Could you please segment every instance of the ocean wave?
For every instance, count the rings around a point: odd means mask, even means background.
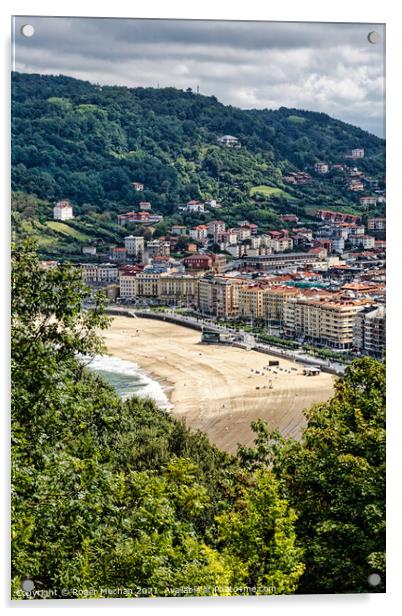
[[[104,355],[96,355],[92,357],[80,355],[79,358],[91,371],[101,374],[108,382],[114,386],[122,399],[135,395],[145,398],[149,398],[155,401],[159,407],[166,409],[171,409],[172,405],[169,401],[164,389],[162,385],[147,374],[134,362],[116,357]]]

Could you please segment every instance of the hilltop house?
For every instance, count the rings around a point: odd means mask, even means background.
[[[241,145],[238,138],[231,135],[223,135],[217,139],[218,143],[226,147],[241,147]]]

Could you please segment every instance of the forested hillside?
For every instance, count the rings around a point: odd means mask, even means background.
[[[277,110],[243,110],[222,104],[215,98],[175,89],[133,88],[95,85],[64,76],[47,76],[13,73],[12,190],[39,199],[33,212],[21,207],[16,219],[49,219],[54,201],[63,198],[71,199],[77,215],[99,214],[113,220],[116,212],[132,209],[142,200],[150,200],[155,210],[167,216],[178,216],[178,207],[191,199],[215,199],[222,204],[221,216],[230,223],[238,217],[247,215],[250,221],[276,225],[278,221],[277,213],[292,207],[308,213],[310,207],[325,206],[358,209],[358,197],[337,183],[316,177],[309,186],[288,186],[283,183],[283,174],[290,171],[310,169],[317,162],[356,164],[345,158],[352,148],[363,147],[366,155],[359,163],[359,168],[374,178],[382,180],[384,175],[385,151],[384,141],[362,130],[320,113],[284,108]],[[225,148],[217,144],[217,138],[225,134],[235,135],[240,141],[242,148]],[[131,186],[134,181],[144,182],[145,191],[137,194]],[[261,186],[280,190],[252,190]]]

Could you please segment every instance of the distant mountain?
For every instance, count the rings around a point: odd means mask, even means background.
[[[315,162],[357,164],[346,157],[352,148],[365,148],[365,157],[357,162],[360,170],[381,181],[385,173],[385,142],[376,136],[323,114],[283,107],[277,110],[243,110],[222,104],[215,98],[171,88],[133,88],[96,85],[68,77],[12,73],[12,189],[22,194],[34,196],[48,204],[42,212],[49,216],[51,203],[66,197],[74,203],[76,214],[109,213],[114,221],[116,212],[134,209],[141,200],[151,201],[154,208],[165,215],[176,215],[179,206],[191,199],[215,199],[223,204],[222,217],[228,219],[246,215],[257,222],[275,221],[284,207],[297,205],[307,212],[318,205],[359,209],[358,195],[347,190],[343,184],[313,175],[313,183],[307,186],[289,186],[283,183],[283,175],[289,171],[312,170]],[[241,148],[226,148],[216,142],[225,133],[238,137]],[[136,192],[131,185],[136,181],[144,182],[145,192]]]

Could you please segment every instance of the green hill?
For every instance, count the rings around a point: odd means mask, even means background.
[[[150,200],[155,210],[178,221],[184,220],[179,207],[191,199],[216,199],[223,207],[218,214],[231,225],[242,216],[263,225],[280,225],[278,213],[294,208],[301,214],[317,207],[358,207],[358,196],[328,177],[313,176],[313,183],[307,186],[290,186],[283,183],[282,175],[290,171],[311,170],[317,161],[356,164],[345,157],[353,147],[364,147],[366,157],[357,163],[361,170],[381,181],[385,173],[385,142],[374,135],[320,113],[284,108],[276,110],[243,110],[222,104],[215,98],[171,88],[133,88],[95,85],[68,77],[13,73],[12,103],[13,111],[12,138],[12,188],[19,193],[36,197],[44,203],[40,211],[27,214],[23,207],[16,218],[33,217],[44,222],[51,217],[51,208],[55,200],[66,198],[71,200],[78,215],[107,215],[112,222],[117,212],[135,208],[141,200]],[[217,143],[217,137],[230,133],[240,140],[242,148],[224,148]],[[145,183],[145,192],[136,192],[131,185],[135,180]]]

